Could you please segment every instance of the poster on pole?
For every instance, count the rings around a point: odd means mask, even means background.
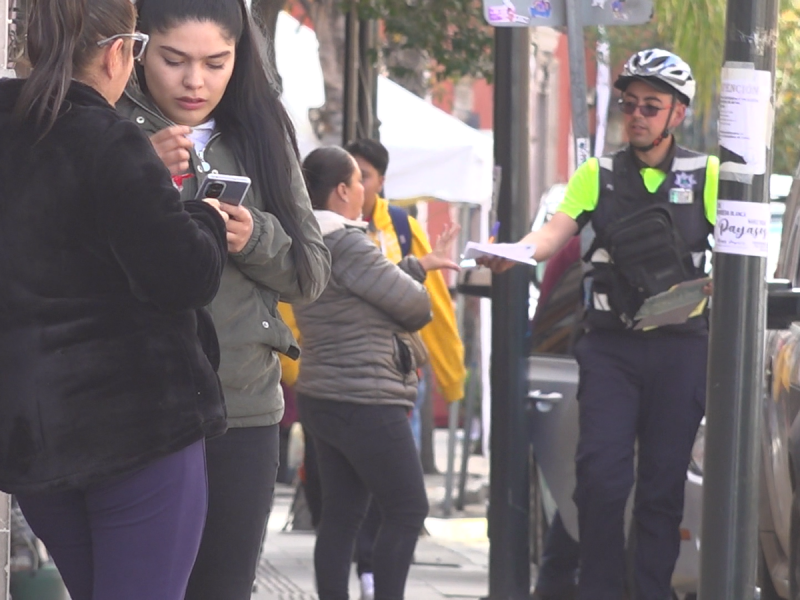
[[[575,142],[576,148],[576,166],[578,167],[587,161],[592,156],[591,151],[591,140],[588,138],[576,138]]]
[[[714,236],[715,240],[714,252],[768,258],[768,235],[771,219],[771,213],[769,203],[763,203],[729,200],[719,200]]]
[[[773,82],[771,72],[745,68],[726,67],[722,71],[722,84],[720,92],[719,137],[720,146],[729,152],[729,156],[723,156],[723,169],[746,175],[762,175],[766,173],[767,161],[767,151],[771,137]]]
[[[483,0],[485,20],[491,25],[498,27],[534,27],[539,26],[566,27],[566,0]],[[589,26],[637,25],[649,22],[653,13],[652,0],[582,0],[580,14],[582,25]]]

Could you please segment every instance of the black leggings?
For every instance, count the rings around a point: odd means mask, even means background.
[[[190,578],[185,600],[250,600],[265,529],[271,508],[278,465],[279,443],[279,425],[260,427],[231,428],[223,435],[206,441],[209,497],[208,513],[199,552]]]
[[[298,401],[301,418],[314,438],[322,486],[322,513],[315,550],[315,570],[320,600],[347,600],[350,568],[356,536],[369,504],[370,494],[381,509],[383,521],[373,547],[373,566],[375,581],[375,600],[402,600],[407,576],[417,539],[428,512],[428,503],[420,463],[404,406],[370,405],[315,399],[300,395]]]

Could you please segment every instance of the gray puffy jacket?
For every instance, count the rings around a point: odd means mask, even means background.
[[[406,340],[409,332],[417,331],[431,320],[431,306],[428,294],[424,286],[425,272],[415,257],[408,256],[398,265],[392,264],[366,235],[364,223],[350,221],[333,212],[315,211],[327,246],[332,256],[332,271],[329,284],[318,300],[310,304],[294,307],[298,326],[302,335],[303,353],[296,389],[298,393],[315,398],[369,404],[396,404],[412,407],[417,393],[416,365]]]

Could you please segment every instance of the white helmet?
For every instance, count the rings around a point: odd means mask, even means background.
[[[675,54],[661,49],[647,49],[634,54],[627,62],[621,74],[615,82],[615,87],[623,92],[633,80],[642,80],[651,85],[668,93],[675,93],[680,100],[688,106],[694,97],[696,89],[696,83],[693,77],[691,69],[688,64]]]

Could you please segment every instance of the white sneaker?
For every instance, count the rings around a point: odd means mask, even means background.
[[[374,600],[374,577],[373,573],[364,573],[360,576],[361,600]]]

